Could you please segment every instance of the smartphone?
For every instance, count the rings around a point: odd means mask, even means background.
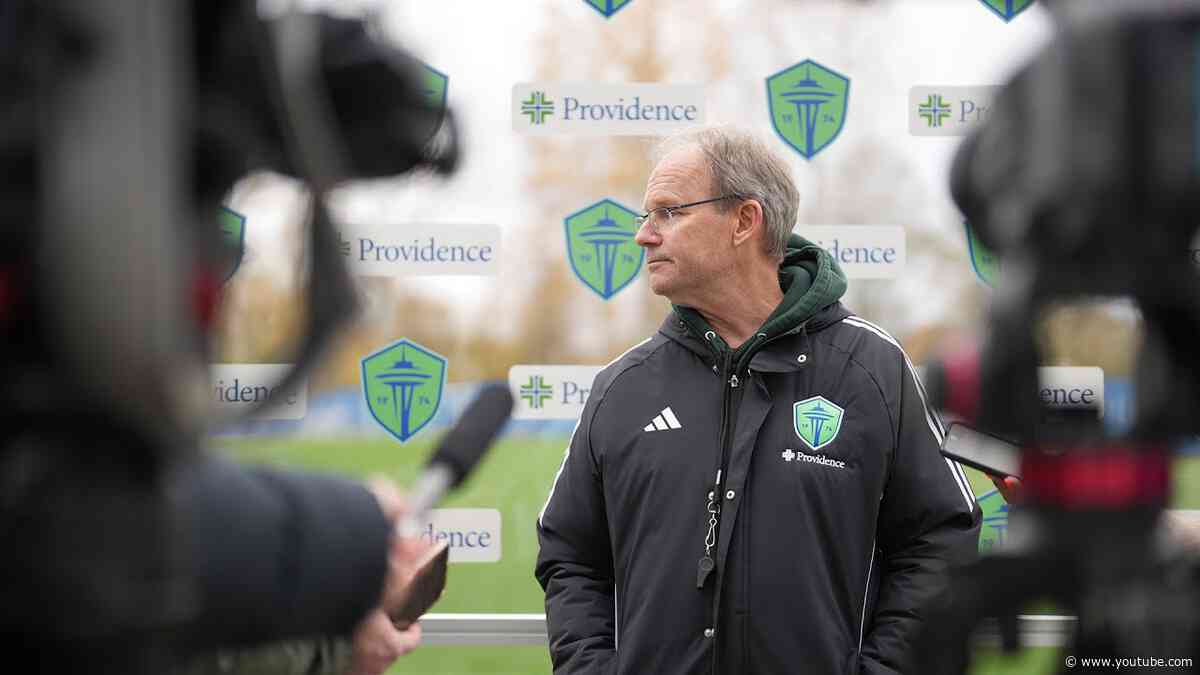
[[[1020,478],[1019,474],[1021,454],[1019,446],[1009,441],[974,429],[959,422],[955,422],[950,425],[941,447],[941,455],[991,475]]]
[[[402,630],[418,620],[437,600],[443,592],[446,582],[449,547],[447,541],[441,541],[428,549],[417,562],[415,576],[409,584],[407,593],[401,607],[389,615],[395,627]]]

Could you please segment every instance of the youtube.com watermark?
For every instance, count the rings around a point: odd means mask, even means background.
[[[1064,658],[1065,667],[1070,668],[1104,668],[1115,670],[1141,668],[1190,668],[1193,664],[1193,658],[1134,657],[1077,657],[1073,655],[1069,655]]]

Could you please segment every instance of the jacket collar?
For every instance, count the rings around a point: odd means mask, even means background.
[[[827,251],[794,233],[789,236],[786,252],[779,266],[778,273],[783,298],[755,335],[732,351],[701,314],[690,307],[673,305],[674,313],[680,327],[691,333],[705,348],[713,359],[730,360],[738,371],[749,367],[754,356],[763,346],[785,336],[802,327],[824,308],[838,301],[846,289],[846,277],[834,259]]]
[[[821,309],[806,321],[767,343],[752,356],[748,367],[759,372],[791,372],[804,367],[807,362],[807,336],[820,331],[850,315],[849,310],[840,302],[834,302]],[[702,337],[695,335],[677,312],[672,310],[658,330],[661,334],[693,352],[707,365],[719,369],[721,365],[716,358],[716,351],[709,346]],[[805,362],[798,359],[802,353],[806,356]]]

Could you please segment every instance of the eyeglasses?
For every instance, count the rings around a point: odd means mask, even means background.
[[[648,222],[652,231],[656,234],[661,234],[662,230],[670,228],[674,223],[676,212],[683,209],[719,201],[730,198],[743,199],[739,194],[727,194],[721,196],[685,204],[655,208],[640,216],[634,218],[635,225],[639,228],[644,224]]]

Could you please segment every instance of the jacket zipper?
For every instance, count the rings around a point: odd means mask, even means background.
[[[721,502],[727,462],[736,420],[736,410],[739,406],[742,392],[738,391],[741,384],[732,360],[732,352],[726,351],[723,358],[722,378],[727,386],[723,386],[720,462],[715,477],[713,490],[710,494],[707,506],[709,517],[709,527],[705,540],[705,553],[698,562],[697,589],[703,589],[716,566],[712,553],[717,546],[720,526]],[[717,627],[720,600],[719,589],[714,586],[711,614],[712,619],[710,628],[715,631]],[[712,645],[710,672],[715,675],[718,662],[718,652],[715,635]],[[758,345],[756,351],[775,339],[783,336],[779,335]]]
[[[727,386],[723,386],[722,417],[720,429],[721,444],[719,461],[713,485],[706,508],[709,515],[708,528],[705,539],[705,552],[698,562],[696,589],[703,589],[710,575],[715,569],[715,560],[712,555],[718,541],[724,480],[736,421],[736,408],[740,406],[741,391],[738,391],[741,385],[735,365],[732,361],[733,353],[727,350],[723,355],[722,379]]]
[[[732,397],[732,389],[737,387],[736,372],[730,378],[731,354],[727,351],[723,357],[722,378],[729,386],[723,387],[722,406],[722,414],[720,430],[721,447],[714,484],[708,496],[706,510],[709,515],[708,524],[704,542],[705,546],[704,554],[698,562],[697,578],[696,589],[703,589],[711,572],[715,569],[713,550],[717,542],[717,531],[720,521],[721,503],[720,498],[727,453]]]
[[[724,483],[727,478],[727,466],[736,424],[737,410],[740,404],[741,394],[740,387],[741,383],[732,360],[732,353],[726,353],[722,372],[725,383],[723,394],[720,460],[709,505],[710,519],[710,533],[706,540],[706,554],[701,560],[701,571],[698,577],[698,588],[703,588],[716,565],[713,557],[719,541]],[[718,627],[720,598],[718,586],[714,583],[711,610],[711,629],[715,631]],[[718,661],[717,637],[713,637],[710,672],[715,675]]]

